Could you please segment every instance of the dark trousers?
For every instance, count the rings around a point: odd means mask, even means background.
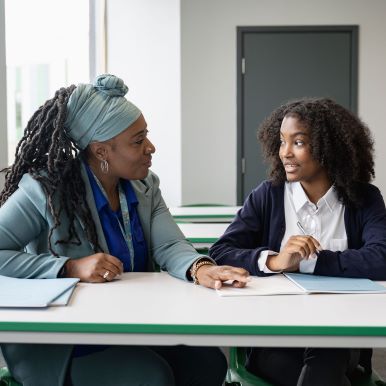
[[[66,385],[81,386],[103,386],[107,385],[126,386],[222,386],[228,366],[224,355],[218,348],[212,347],[168,346],[155,346],[151,347],[139,346],[111,346],[105,350],[80,357],[73,358],[68,373]]]
[[[250,350],[246,366],[250,372],[263,378],[276,386],[349,386],[350,382],[346,375],[350,370],[354,368],[358,362],[359,354],[359,350],[346,349],[318,348],[254,348]]]

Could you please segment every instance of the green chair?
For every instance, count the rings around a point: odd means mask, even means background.
[[[273,386],[272,384],[258,377],[247,371],[245,367],[246,356],[246,352],[245,348],[238,347],[231,347],[229,354],[229,366],[226,379],[226,385],[255,386]]]
[[[0,386],[22,386],[19,382],[15,381],[11,375],[7,367],[2,367],[4,368],[0,368]]]
[[[248,372],[245,367],[246,356],[246,352],[245,348],[240,348],[234,347],[230,348],[229,361],[229,367],[226,379],[226,385],[253,386],[273,386],[272,384]],[[373,371],[372,374],[366,374],[358,370],[358,372],[355,372],[351,380],[352,386],[386,386],[386,382],[381,379],[376,372]]]
[[[198,248],[200,247],[196,248],[195,248],[198,253],[204,255],[209,255],[209,249],[205,247],[203,248]]]

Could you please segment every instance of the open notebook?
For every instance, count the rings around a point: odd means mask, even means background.
[[[348,293],[352,294],[375,293],[386,293],[386,287],[380,284],[367,279],[347,278],[320,276],[307,274],[293,273],[287,273],[283,274],[277,274],[272,276],[260,277],[252,277],[245,288],[236,288],[225,284],[217,293],[221,296],[246,296],[269,295],[286,295],[301,294],[324,293]]]
[[[76,285],[79,279],[75,278],[45,279],[25,279],[13,278],[0,275],[0,307],[45,307],[53,305],[58,306],[67,304]]]

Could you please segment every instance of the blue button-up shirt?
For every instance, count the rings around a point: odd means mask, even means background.
[[[115,211],[111,209],[107,199],[98,185],[92,172],[87,164],[85,164],[86,168],[100,220],[110,254],[120,259],[123,263],[124,267],[124,271],[132,271],[131,267],[130,252],[118,221],[121,223],[122,229],[124,229],[123,220],[121,210]],[[147,271],[147,259],[148,257],[146,243],[137,211],[138,201],[130,182],[126,180],[121,180],[122,187],[126,197],[130,219],[130,224],[134,253],[134,267],[133,271]],[[102,351],[109,347],[104,345],[75,345],[71,357],[79,357],[91,354],[95,352]]]
[[[124,227],[121,209],[114,211],[111,209],[107,199],[95,179],[95,178],[88,165],[86,165],[87,172],[93,193],[96,206],[99,216],[104,234],[110,254],[118,258],[122,261],[125,272],[130,271],[135,271],[140,272],[147,271],[147,260],[148,256],[146,243],[137,210],[138,200],[129,180],[120,180],[124,192],[126,197],[130,220],[130,224],[134,254],[134,267],[131,267],[130,253],[124,236],[121,231]]]

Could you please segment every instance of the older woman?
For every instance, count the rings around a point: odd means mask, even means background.
[[[146,121],[138,108],[123,97],[128,89],[122,80],[112,75],[101,75],[94,83],[62,88],[33,115],[17,148],[15,163],[7,170],[5,187],[0,196],[0,274],[13,277],[36,278],[74,277],[86,282],[104,282],[113,280],[125,271],[153,271],[156,264],[177,278],[194,281],[209,287],[220,287],[222,281],[230,279],[238,286],[245,286],[248,274],[243,268],[219,267],[208,257],[199,255],[185,239],[174,222],[162,198],[157,176],[149,171],[154,147],[148,138]],[[62,385],[68,383],[75,385],[135,385],[139,384],[160,385],[221,385],[225,376],[226,362],[221,352],[215,348],[191,347],[128,347],[3,344],[2,351],[13,376],[24,385]],[[126,306],[130,307],[129,298]]]

